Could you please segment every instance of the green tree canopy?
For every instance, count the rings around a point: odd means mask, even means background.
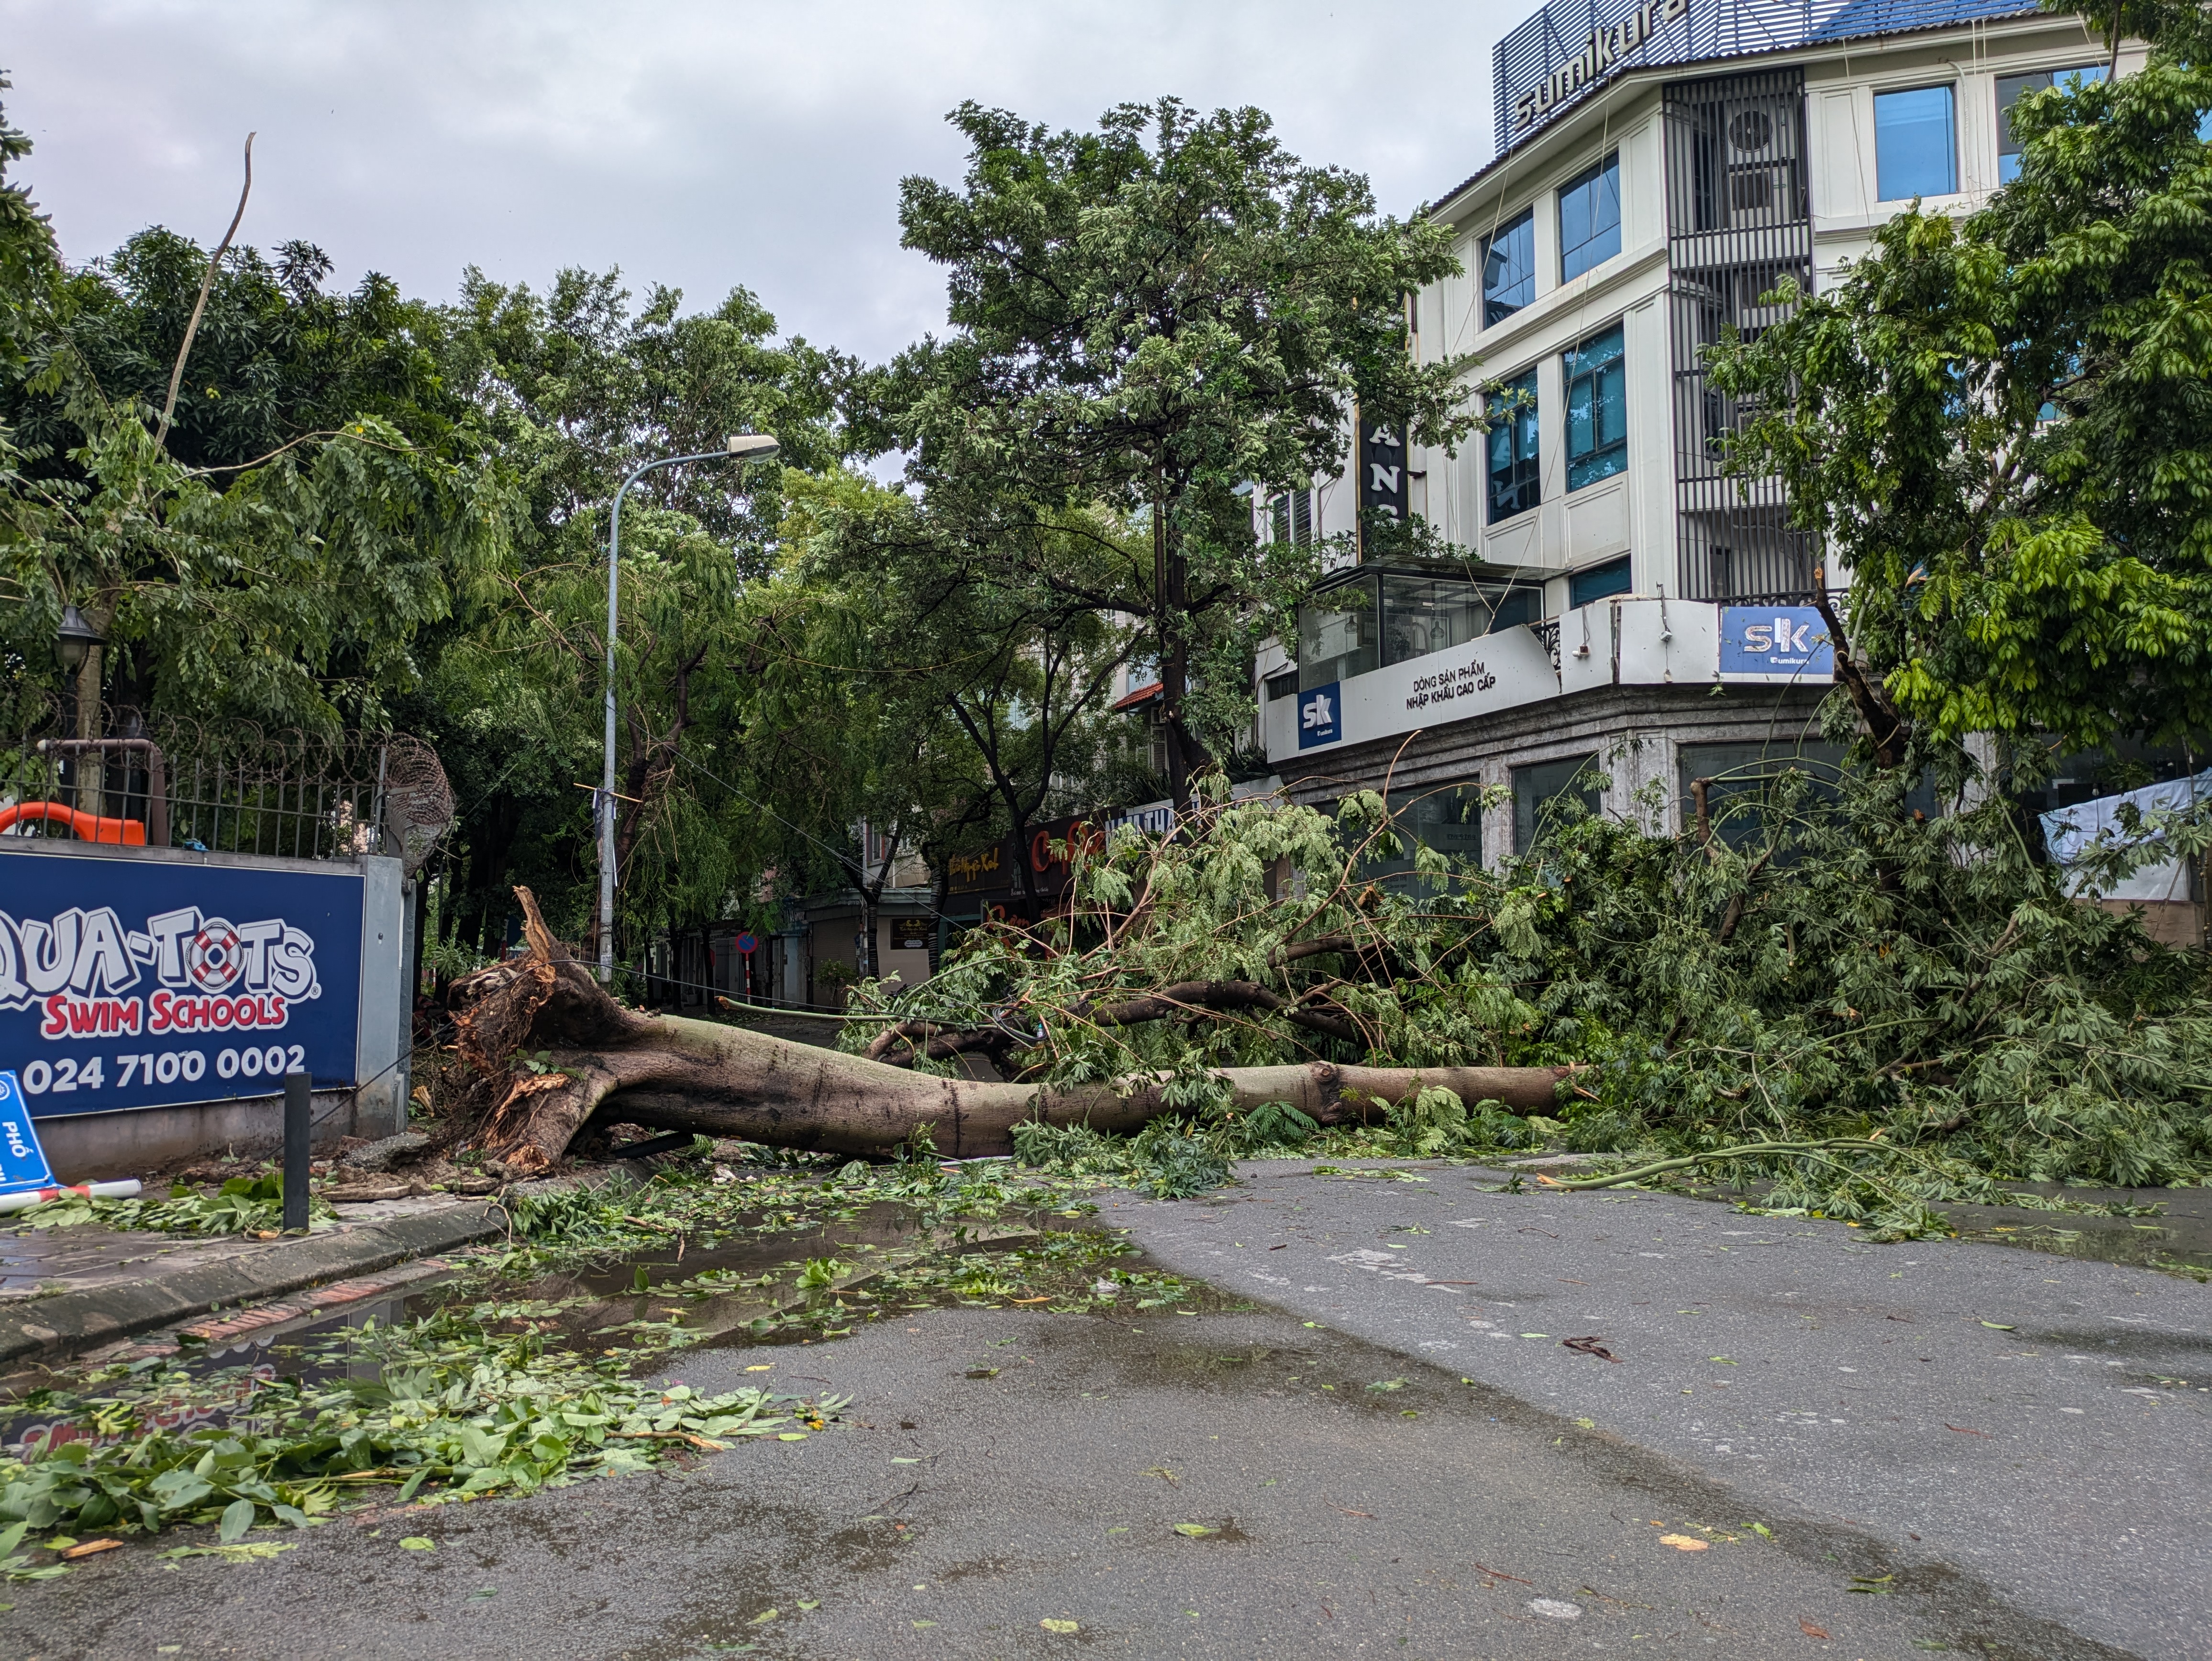
[[[420,679],[415,639],[501,557],[514,526],[502,466],[434,370],[434,319],[374,276],[348,297],[322,293],[329,261],[306,244],[288,244],[274,266],[249,247],[224,255],[190,357],[171,443],[155,442],[153,419],[209,259],[186,240],[157,228],[136,238],[112,259],[70,271],[21,188],[0,189],[0,313],[7,319],[0,367],[0,623],[18,712],[64,690],[51,645],[62,605],[76,603],[112,643],[79,684],[80,731],[96,721],[100,688],[118,703],[320,728],[383,724],[389,698]],[[19,136],[0,146],[0,167],[28,153]]]
[[[2196,6],[2131,4],[2124,25],[2151,40],[2148,64],[2117,80],[2024,96],[2011,116],[2023,148],[2020,177],[1965,219],[1912,207],[1879,230],[1873,250],[1784,321],[1715,353],[1716,380],[1761,410],[1733,447],[1738,469],[1783,477],[1800,519],[1850,574],[1845,674],[1880,760],[1901,763],[1911,733],[1948,742],[1979,731],[2085,748],[2120,738],[2166,739],[2212,731],[2212,150],[2202,127],[2212,101],[2212,34]],[[2110,9],[2082,8],[2093,24],[2110,23]]]
[[[1317,575],[1313,549],[1255,545],[1249,492],[1299,485],[1341,465],[1352,403],[1399,419],[1416,442],[1452,444],[1468,429],[1455,365],[1415,366],[1407,353],[1404,295],[1455,268],[1443,227],[1378,216],[1365,180],[1340,169],[1306,167],[1285,149],[1255,108],[1200,113],[1169,99],[1109,110],[1093,132],[1054,131],[969,102],[950,118],[971,145],[967,173],[958,189],[915,176],[902,185],[904,241],[947,268],[951,334],[905,353],[883,381],[887,421],[945,534],[979,548],[1019,551],[1031,526],[1048,521],[1075,534],[1074,514],[1102,503],[1121,522],[1143,521],[1151,546],[1100,537],[1084,558],[1036,561],[1025,580],[1142,630],[1159,658],[1174,795],[1187,803],[1190,777],[1249,714],[1249,652]]]
[[[447,921],[485,930],[509,910],[508,885],[528,881],[563,931],[588,932],[596,872],[588,793],[600,770],[610,508],[621,482],[644,461],[720,450],[729,433],[773,432],[794,471],[832,465],[848,448],[842,409],[855,367],[838,354],[775,337],[775,319],[743,289],[708,312],[684,313],[679,291],[654,287],[636,304],[617,273],[566,270],[542,292],[467,274],[458,304],[443,313],[441,363],[513,469],[525,506],[515,557],[480,611],[453,631],[416,721],[447,760],[464,810]],[[762,630],[774,606],[749,590],[773,569],[783,506],[782,467],[715,462],[649,472],[624,498],[617,657],[619,916],[623,937],[741,908],[749,877],[774,857],[773,821],[749,757],[770,642]]]

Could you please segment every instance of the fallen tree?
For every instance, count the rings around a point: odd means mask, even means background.
[[[1407,873],[1383,798],[1355,792],[1334,818],[1278,802],[1210,802],[1160,840],[1118,833],[1105,849],[1080,852],[1068,909],[1030,928],[1000,923],[970,932],[926,983],[856,984],[840,1050],[785,1043],[721,1023],[650,1017],[614,1004],[532,916],[530,956],[460,983],[462,1050],[477,1072],[483,1144],[526,1171],[557,1159],[592,1114],[823,1151],[882,1153],[926,1125],[939,1151],[1102,1167],[1125,1155],[1185,1191],[1233,1157],[1301,1143],[1320,1125],[1375,1119],[1357,1145],[1370,1152],[1450,1155],[1554,1140],[1773,1184],[1767,1203],[1865,1221],[1890,1235],[1944,1226],[1931,1202],[1997,1197],[1993,1178],[2151,1186],[2212,1172],[2212,1010],[2203,956],[2160,947],[2135,921],[2073,897],[2089,867],[2063,874],[2030,858],[2003,797],[1932,818],[1909,810],[1905,773],[1820,782],[1801,768],[1763,769],[1705,797],[1693,835],[1660,838],[1568,808],[1529,850],[1484,869],[1416,848]],[[2200,833],[2179,818],[2156,832],[2175,843]]]
[[[956,1158],[1012,1153],[1013,1126],[1025,1120],[1127,1132],[1188,1106],[1188,1077],[1166,1071],[1079,1083],[1006,1083],[918,1072],[855,1054],[782,1040],[721,1022],[645,1014],[617,1003],[544,926],[531,891],[520,887],[529,953],[467,976],[453,988],[460,1051],[490,1098],[479,1142],[514,1175],[538,1172],[563,1156],[578,1131],[600,1110],[630,1123],[799,1148],[864,1155],[888,1153],[926,1128],[939,1153]],[[1494,1100],[1519,1113],[1551,1110],[1565,1067],[1382,1067],[1316,1061],[1220,1068],[1206,1076],[1215,1099],[1234,1112],[1283,1102],[1322,1125],[1370,1116],[1428,1090],[1447,1089],[1466,1101]]]

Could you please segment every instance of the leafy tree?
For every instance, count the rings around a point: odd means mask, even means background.
[[[1443,227],[1377,217],[1365,180],[1335,168],[1305,167],[1285,150],[1255,108],[1197,114],[1174,99],[1111,109],[1093,132],[1054,131],[968,102],[949,118],[971,145],[961,188],[914,176],[901,186],[904,242],[948,268],[951,334],[905,353],[882,381],[884,415],[946,537],[1012,556],[1052,542],[1038,527],[1089,542],[1085,557],[1031,560],[1024,580],[1142,630],[1160,660],[1173,795],[1187,805],[1191,778],[1249,715],[1249,656],[1255,636],[1280,623],[1317,574],[1314,549],[1255,543],[1248,492],[1297,484],[1340,465],[1352,402],[1397,417],[1417,442],[1449,445],[1468,431],[1455,365],[1414,366],[1407,356],[1403,295],[1455,268]],[[1142,523],[1144,540],[1085,532],[1077,515],[1098,503],[1115,523]]]
[[[0,624],[19,706],[59,689],[50,643],[63,605],[76,603],[112,643],[78,678],[78,731],[96,733],[104,672],[118,703],[316,727],[382,723],[389,697],[420,677],[414,642],[502,551],[512,524],[501,472],[428,370],[422,313],[374,277],[345,299],[319,292],[326,259],[295,243],[273,269],[250,248],[227,254],[196,343],[173,447],[157,444],[149,429],[207,259],[187,242],[157,229],[132,240],[115,259],[69,272],[21,189],[8,187],[0,268],[7,350],[0,355]],[[17,137],[0,147],[0,161],[18,161],[29,148]]]
[[[600,776],[609,511],[617,487],[641,463],[677,454],[720,452],[728,433],[773,432],[795,470],[831,465],[848,447],[840,405],[854,366],[836,353],[774,338],[775,319],[741,289],[711,312],[684,313],[680,292],[656,286],[635,306],[617,274],[565,271],[542,293],[469,275],[443,322],[441,368],[482,419],[518,482],[526,520],[500,593],[452,642],[422,714],[455,775],[465,815],[441,924],[477,928],[487,946],[515,879],[531,883],[564,930],[596,934],[596,861],[586,783]],[[781,468],[710,463],[646,473],[624,497],[617,655],[619,907],[630,938],[738,907],[772,841],[744,752],[766,657],[748,586],[769,572],[783,504]]]
[[[1558,1137],[1581,1151],[1654,1153],[1773,1185],[1770,1205],[1812,1208],[1903,1234],[1948,1229],[1929,1202],[2000,1199],[1990,1178],[2145,1184],[2197,1180],[2212,1166],[2212,1127],[2201,1098],[2212,1025],[2197,956],[2154,946],[2130,918],[2067,900],[2053,872],[2032,865],[2000,797],[1933,820],[1899,817],[1881,784],[1855,776],[1827,800],[1799,773],[1726,800],[1705,837],[1656,837],[1571,806],[1534,847],[1487,870],[1414,845],[1413,872],[1376,883],[1365,870],[1404,836],[1374,792],[1354,793],[1331,818],[1279,802],[1205,803],[1175,837],[1121,834],[1078,871],[1076,906],[1037,928],[979,930],[932,980],[889,999],[884,1029],[849,1031],[842,1042],[902,1066],[951,1072],[964,1052],[982,1052],[1021,1081],[1060,1087],[1134,1075],[1167,1079],[1195,1135],[1233,1153],[1279,1135],[1234,1122],[1220,1068],[1312,1062],[1425,1068],[1504,1063],[1577,1066],[1548,1123],[1488,1102],[1419,1096],[1390,1109],[1381,1150],[1425,1154]]]
[[[2212,731],[2212,151],[2202,125],[2212,103],[2212,30],[2196,5],[2130,0],[2123,25],[2151,42],[2147,66],[2120,79],[2023,97],[2012,115],[2024,149],[2020,178],[1963,220],[1913,207],[1881,228],[1871,252],[1782,323],[1715,353],[1716,380],[1764,411],[1735,441],[1733,464],[1743,472],[1780,474],[1799,517],[1852,577],[1838,665],[1879,763],[1902,765],[1913,737],[1939,745],[1978,732],[2075,749],[2123,738],[2172,739]],[[2111,25],[2112,8],[2081,5],[2093,26]]]
[[[824,596],[848,597],[822,606],[818,657],[848,666],[845,672],[878,685],[902,728],[924,735],[932,790],[915,800],[921,845],[941,869],[948,855],[1009,838],[1025,845],[1036,824],[1102,800],[1101,753],[1122,721],[1104,715],[1117,671],[1128,658],[1137,637],[1051,576],[1079,572],[1104,549],[1132,557],[1145,543],[1101,508],[980,522],[963,514],[939,515],[935,502],[848,475],[813,484],[793,546],[799,565]],[[1035,911],[1035,871],[1021,865],[1024,897]]]

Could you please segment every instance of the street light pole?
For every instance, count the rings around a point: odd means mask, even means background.
[[[608,579],[603,782],[596,796],[599,849],[599,978],[603,984],[611,982],[613,962],[613,932],[616,882],[616,745],[617,730],[616,652],[617,622],[619,529],[623,498],[630,486],[648,471],[689,462],[732,459],[741,463],[773,459],[781,447],[773,435],[733,435],[726,440],[725,451],[664,458],[645,462],[632,472],[618,488],[611,511]]]

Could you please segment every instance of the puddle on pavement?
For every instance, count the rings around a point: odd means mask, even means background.
[[[214,1345],[185,1344],[161,1359],[202,1388],[179,1390],[176,1408],[158,1416],[160,1427],[181,1431],[252,1417],[251,1398],[262,1384],[285,1377],[315,1384],[349,1376],[376,1377],[379,1363],[344,1338],[372,1322],[388,1328],[457,1308],[474,1317],[491,1340],[525,1339],[580,1354],[621,1358],[651,1372],[692,1347],[826,1343],[874,1320],[950,1306],[1103,1313],[1194,1314],[1248,1305],[1161,1270],[1110,1232],[1072,1226],[1065,1213],[1011,1213],[988,1226],[971,1223],[928,1229],[910,1207],[881,1202],[818,1224],[767,1233],[724,1232],[698,1250],[673,1237],[665,1247],[512,1283],[457,1272],[421,1281],[403,1293],[274,1324]],[[41,1385],[75,1389],[78,1367],[16,1376],[0,1400],[0,1447],[20,1455],[27,1441],[106,1440],[96,1424],[8,1406]],[[125,1355],[134,1360],[158,1353],[152,1342]]]
[[[2212,1191],[2203,1189],[2076,1189],[2043,1184],[2017,1184],[2023,1190],[2085,1203],[2163,1208],[2158,1216],[2097,1216],[2024,1208],[1947,1204],[1936,1208],[1948,1216],[1962,1237],[2085,1259],[2149,1267],[2202,1280],[2212,1275]]]
[[[2078,1258],[2150,1268],[2202,1281],[2212,1276],[2212,1189],[2196,1188],[2164,1189],[2075,1188],[2050,1183],[2006,1183],[2007,1189],[2076,1203],[2158,1210],[2160,1215],[2099,1215],[2017,1206],[1988,1206],[1942,1202],[1930,1208],[1948,1219],[1960,1238]],[[1725,1203],[1760,1203],[1765,1189],[1713,1187],[1694,1189],[1692,1197]]]
[[[404,1319],[411,1303],[436,1294],[420,1291],[362,1300],[330,1314],[302,1316],[216,1344],[185,1346],[167,1359],[172,1367],[212,1387],[148,1418],[144,1427],[183,1433],[234,1418],[263,1384],[287,1376],[313,1384],[346,1377],[376,1378],[380,1363],[358,1354],[352,1344],[330,1342],[374,1321],[381,1327]],[[11,1412],[0,1402],[0,1451],[19,1457],[36,1448],[87,1439],[96,1445],[110,1439],[92,1422],[35,1411]],[[64,1382],[64,1374],[40,1372],[19,1376],[8,1398],[17,1402],[41,1385]]]

